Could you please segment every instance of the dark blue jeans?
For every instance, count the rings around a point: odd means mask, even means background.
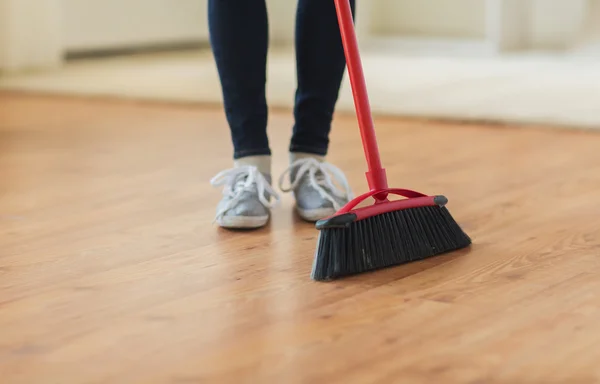
[[[256,155],[267,155],[271,153],[267,133],[268,110],[265,96],[267,55],[269,35],[267,10],[265,0],[209,0],[208,5],[209,24],[211,44],[221,83],[226,116],[230,127],[234,150],[234,158]],[[295,121],[289,151],[302,152],[325,155],[328,149],[331,124],[346,64],[333,0],[298,0],[295,35],[297,80],[298,85],[295,96],[294,115]],[[354,0],[350,1],[354,11]]]

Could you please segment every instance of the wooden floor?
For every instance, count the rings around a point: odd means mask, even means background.
[[[474,246],[468,251],[330,283],[314,283],[309,278],[317,231],[293,216],[291,196],[286,196],[268,228],[255,232],[231,233],[211,225],[220,192],[209,187],[208,179],[230,163],[230,146],[222,111],[201,108],[0,94],[0,375],[2,383],[498,383],[594,383],[600,378],[600,133],[403,121],[380,119],[377,126],[391,185],[447,195],[451,212],[473,238]],[[336,119],[330,160],[348,171],[355,192],[365,191],[363,156],[353,116]],[[278,173],[284,170],[292,120],[288,113],[272,113],[270,131]]]

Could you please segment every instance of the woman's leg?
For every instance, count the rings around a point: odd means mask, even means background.
[[[266,64],[269,38],[267,8],[264,0],[208,0],[208,11],[210,40],[221,83],[225,111],[231,132],[235,159],[249,156],[270,155],[269,143],[267,136],[267,120],[268,116],[265,92],[266,84]]]
[[[296,210],[304,220],[313,221],[331,215],[351,199],[352,193],[345,176],[341,170],[325,162],[329,144],[329,135],[334,112],[346,64],[337,18],[334,0],[299,0],[296,21],[296,51],[298,86],[296,92],[294,112],[295,122],[290,147],[290,188],[281,187],[285,191],[293,191],[296,202]],[[327,180],[336,180],[341,189]],[[350,0],[351,6],[354,14],[354,0]],[[325,177],[325,173],[330,174],[330,178]]]
[[[212,180],[213,185],[223,187],[223,197],[217,207],[216,221],[223,227],[234,228],[256,228],[264,226],[268,221],[270,214],[271,198],[277,196],[270,186],[271,180],[271,171],[270,150],[267,135],[267,106],[265,93],[266,83],[266,65],[268,46],[268,20],[265,0],[209,0],[208,5],[210,40],[221,83],[225,112],[230,129],[234,150],[235,167],[222,172]]]
[[[290,152],[301,152],[324,156],[328,149],[330,128],[338,96],[346,65],[334,2],[333,0],[299,0],[296,19],[296,51],[298,86],[296,91],[294,112],[295,122],[290,148]],[[355,1],[350,0],[351,6],[354,13]]]

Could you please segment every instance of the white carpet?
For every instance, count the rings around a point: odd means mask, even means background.
[[[597,59],[540,56],[504,58],[466,58],[405,57],[386,54],[367,53],[363,59],[373,110],[384,114],[437,118],[542,124],[588,128],[600,128],[600,67]],[[133,56],[124,58],[100,59],[72,62],[62,69],[48,72],[0,76],[0,89],[7,89],[70,94],[110,96],[178,102],[220,102],[221,94],[215,67],[209,52]],[[271,106],[292,107],[295,82],[294,54],[284,52],[274,52],[270,55],[268,73],[268,98]],[[348,80],[346,79],[339,104],[339,110],[353,110],[353,105]]]

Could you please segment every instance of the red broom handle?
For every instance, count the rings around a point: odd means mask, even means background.
[[[384,190],[388,188],[385,170],[382,168],[371,111],[365,78],[362,66],[353,20],[352,12],[349,0],[334,0],[336,8],[341,36],[345,53],[349,76],[351,84],[355,107],[366,159],[368,164],[367,181],[371,190]],[[384,200],[386,196],[381,196]]]

